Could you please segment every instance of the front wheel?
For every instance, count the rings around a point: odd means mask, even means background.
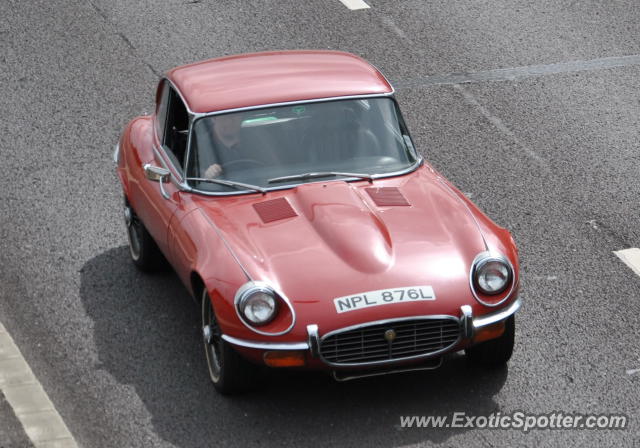
[[[512,316],[505,321],[505,328],[504,332],[500,337],[480,343],[465,350],[467,357],[472,363],[491,368],[496,368],[502,366],[508,362],[512,355],[514,346],[515,324],[515,318]]]
[[[129,244],[129,249],[131,258],[135,266],[142,271],[147,272],[154,272],[163,269],[166,265],[165,259],[160,250],[142,222],[129,204],[125,202],[124,213],[125,222]]]
[[[201,299],[202,307],[202,330],[205,352],[210,378],[217,391],[226,395],[242,392],[251,388],[258,380],[258,367],[251,364],[243,358],[221,337],[222,333],[217,323],[214,310],[206,288],[203,288]]]

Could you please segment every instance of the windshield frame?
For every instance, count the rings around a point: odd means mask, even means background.
[[[388,98],[393,101],[397,111],[399,120],[404,127],[411,141],[413,141],[393,91],[388,93],[344,96],[276,103],[230,109],[206,113],[192,113],[190,121],[186,155],[184,163],[185,174],[190,164],[192,153],[192,136],[196,122],[201,119],[224,114],[292,105],[347,100],[353,100],[379,98]],[[291,189],[301,185],[313,183],[323,183],[341,181],[345,182],[362,181],[369,181],[358,177],[345,177],[341,178],[312,180],[264,188],[264,193],[260,193],[249,189],[224,192],[199,190],[191,185],[185,175],[183,186],[187,191],[207,196],[233,196],[251,194],[264,194],[273,191]],[[416,158],[414,163],[402,170],[382,174],[370,173],[373,180],[400,176],[413,172],[423,164],[424,158],[413,144]]]

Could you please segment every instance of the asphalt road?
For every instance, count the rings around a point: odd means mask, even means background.
[[[0,320],[8,329],[79,443],[84,447],[369,445],[398,446],[640,446],[640,373],[627,373],[640,368],[640,279],[611,252],[640,245],[640,202],[640,66],[632,59],[621,67],[597,68],[591,63],[538,76],[535,70],[521,69],[515,79],[484,81],[476,74],[493,70],[640,54],[640,8],[635,0],[446,1],[367,0],[371,8],[352,12],[337,0],[298,1],[200,0],[0,1]],[[121,129],[131,117],[150,111],[158,75],[176,65],[220,55],[271,49],[328,48],[355,52],[377,65],[398,87],[398,97],[416,143],[427,159],[498,222],[512,230],[521,251],[524,307],[517,316],[516,351],[508,368],[494,373],[473,369],[459,356],[437,371],[338,384],[320,375],[274,375],[262,391],[236,398],[221,398],[209,384],[198,333],[198,312],[174,275],[145,276],[136,271],[128,260],[119,189],[110,155]],[[631,420],[624,431],[551,430],[399,429],[400,415],[446,415],[458,411],[481,415],[518,410],[529,412],[625,413]],[[23,446],[13,427],[0,432]],[[474,82],[455,85],[460,76]]]

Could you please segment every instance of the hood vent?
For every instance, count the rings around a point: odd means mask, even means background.
[[[394,187],[382,187],[380,188],[366,188],[366,191],[377,206],[410,206],[410,203],[406,199],[398,188]]]
[[[268,223],[292,217],[298,216],[296,212],[285,198],[279,198],[254,204],[252,205],[264,223]]]

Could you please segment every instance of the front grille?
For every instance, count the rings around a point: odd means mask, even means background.
[[[455,345],[460,335],[460,326],[458,320],[453,318],[426,318],[422,319],[401,320],[382,323],[376,323],[355,329],[348,329],[330,334],[322,339],[320,343],[320,353],[325,360],[333,364],[350,364],[383,363],[387,361],[423,356],[442,351]],[[394,338],[385,335],[390,329],[396,334]]]

